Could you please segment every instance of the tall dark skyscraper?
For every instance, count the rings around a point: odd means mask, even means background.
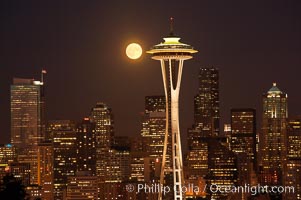
[[[76,124],[69,120],[58,120],[47,123],[52,127],[53,143],[54,165],[53,164],[54,172],[54,196],[56,200],[63,200],[63,192],[67,185],[67,181],[69,176],[74,176],[76,172],[77,165],[76,144]]]
[[[285,175],[283,171],[286,163],[286,156],[287,150],[286,146],[287,138],[287,132],[286,127],[288,114],[287,103],[287,94],[281,91],[276,85],[276,83],[274,83],[271,89],[267,93],[263,94],[263,106],[262,131],[260,139],[261,150],[261,166],[262,164],[261,173],[262,173],[261,182],[268,185],[283,185],[283,176]]]
[[[11,143],[17,147],[24,147],[32,145],[36,145],[40,142],[44,140],[44,131],[45,127],[44,118],[44,107],[45,101],[43,87],[44,87],[43,82],[32,79],[13,78],[13,84],[10,89],[11,93]]]
[[[227,137],[220,137],[219,114],[219,71],[215,68],[212,67],[208,68],[201,68],[199,76],[199,92],[194,99],[194,123],[191,129],[188,130],[188,145],[189,149],[187,157],[187,182],[192,183],[195,185],[213,185],[215,184],[220,186],[231,187],[236,185],[238,180],[238,175],[237,158],[234,152],[231,151],[227,142]],[[189,194],[189,198],[195,199],[199,198],[220,199],[226,199],[229,194],[221,193],[211,193],[208,189],[207,193],[202,192]]]
[[[200,68],[199,77],[199,91],[194,100],[194,123],[192,128],[188,129],[188,147],[189,149],[187,157],[187,172],[188,182],[197,185],[205,185],[206,182],[214,182],[218,176],[209,176],[209,173],[214,173],[213,168],[209,170],[209,165],[213,167],[214,160],[218,154],[213,156],[214,145],[221,145],[220,142],[226,139],[222,138],[219,138],[219,100],[219,73],[218,68],[210,67],[208,68]],[[220,162],[229,162],[229,165],[234,165],[236,164],[233,159],[228,161],[226,157],[229,153],[229,152],[224,151],[225,155],[221,155]],[[191,196],[192,198],[205,197],[206,193],[199,193]]]
[[[156,161],[161,163],[163,152],[164,144],[164,140],[166,127],[165,96],[146,96],[145,99],[145,109],[144,118],[142,124],[141,136],[142,136],[144,143],[144,151],[147,152],[150,160],[150,164],[149,168],[151,169],[147,179],[148,181],[152,181],[159,178],[160,174],[155,174],[156,168]],[[170,161],[166,164],[170,166]]]
[[[76,144],[77,166],[77,171],[87,171],[92,175],[96,176],[96,140],[95,127],[95,123],[90,122],[90,118],[84,118],[81,123],[78,123],[76,131]]]
[[[256,113],[255,109],[247,108],[243,109],[231,109],[231,134],[230,147],[232,151],[236,154],[238,159],[239,177],[239,182],[241,185],[246,184],[250,184],[251,180],[252,174],[255,174],[256,164],[256,154],[257,156],[256,149]]]
[[[211,67],[209,68],[200,68],[199,77],[199,93],[195,96],[194,101],[194,123],[192,128],[188,130],[188,143],[189,151],[187,159],[189,179],[194,180],[199,177],[203,177],[207,174],[208,166],[208,144],[206,138],[220,135],[219,134],[219,74],[218,69]]]
[[[195,124],[196,128],[200,130],[204,136],[219,136],[220,126],[219,121],[220,117],[219,100],[219,72],[217,68],[209,67],[211,68],[201,68],[199,75],[199,93],[195,96],[194,101],[194,116]]]

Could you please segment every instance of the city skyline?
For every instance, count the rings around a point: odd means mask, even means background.
[[[300,30],[300,3],[293,1],[286,2],[274,1],[263,3],[258,2],[246,3],[233,2],[227,3],[191,2],[190,6],[177,2],[173,4],[164,1],[160,8],[150,3],[129,2],[122,16],[112,3],[103,4],[95,2],[85,3],[78,1],[69,4],[56,1],[45,3],[35,3],[31,1],[25,3],[17,2],[0,2],[5,16],[1,22],[3,28],[1,40],[3,44],[0,48],[1,56],[0,90],[5,92],[0,93],[1,125],[0,140],[4,143],[9,143],[9,90],[13,77],[29,78],[38,77],[41,69],[45,68],[48,72],[45,81],[47,85],[47,119],[66,119],[79,120],[89,114],[89,108],[99,101],[106,102],[112,109],[115,115],[116,135],[138,135],[141,127],[140,122],[144,96],[164,94],[159,69],[145,54],[137,61],[129,61],[125,56],[125,46],[130,42],[138,42],[142,44],[144,52],[159,38],[169,33],[168,20],[170,16],[175,16],[175,32],[200,51],[195,60],[187,62],[187,66],[183,74],[183,85],[180,96],[181,130],[184,134],[193,121],[193,97],[197,91],[197,77],[199,68],[205,66],[214,66],[220,68],[221,80],[221,121],[230,121],[230,108],[235,107],[252,107],[260,110],[261,94],[269,88],[272,82],[277,82],[280,88],[289,94],[290,114],[297,114],[301,112],[298,102],[301,97],[295,88],[298,83],[298,67],[301,63],[299,58]],[[120,96],[124,103],[137,102],[131,109],[120,104]],[[125,88],[115,86],[117,81],[129,83],[129,87]],[[149,10],[156,10],[159,14],[152,19]],[[137,19],[135,11],[145,20]],[[288,70],[284,74],[283,69]]]
[[[166,143],[162,146],[165,133],[165,117],[167,104],[164,96],[146,96],[145,101],[144,121],[142,125],[141,136],[136,137],[116,136],[114,132],[114,117],[109,107],[102,102],[98,102],[91,110],[90,118],[84,118],[81,123],[76,123],[69,120],[57,120],[49,121],[46,125],[45,141],[37,143],[28,142],[25,147],[19,147],[12,145],[0,145],[1,174],[4,183],[10,172],[15,176],[17,181],[22,181],[26,187],[26,192],[32,197],[38,197],[61,200],[74,198],[78,195],[87,199],[93,199],[98,194],[98,199],[135,198],[141,199],[156,198],[157,193],[152,193],[143,192],[136,195],[131,188],[136,188],[142,184],[152,184],[159,182],[160,166],[163,165],[162,147],[167,148]],[[217,96],[219,83],[218,70],[214,68],[201,68],[199,76],[199,93],[194,100],[195,112],[195,124],[188,131],[189,153],[184,155],[185,184],[194,184],[204,188],[203,192],[187,191],[174,199],[180,199],[185,196],[186,200],[205,197],[212,199],[224,199],[228,197],[245,199],[251,195],[243,192],[237,192],[233,194],[217,193],[211,190],[211,186],[217,185],[221,187],[249,185],[253,187],[258,183],[262,185],[273,185],[293,187],[295,192],[286,194],[271,192],[270,199],[299,199],[300,189],[300,117],[287,118],[287,94],[283,92],[273,83],[271,88],[262,96],[262,104],[264,108],[262,128],[257,129],[260,134],[256,134],[255,117],[255,110],[248,108],[231,109],[231,131],[224,136],[214,134],[217,127],[209,125],[208,121],[214,122],[217,118],[215,114],[219,109]],[[40,107],[32,97],[33,91],[38,88],[28,84],[32,80],[16,80],[11,88],[13,97],[11,101],[14,106],[11,111],[16,117],[23,112],[24,117],[12,118],[12,127],[18,127],[20,122],[29,120],[27,112]],[[27,133],[33,128],[25,123],[20,129]],[[32,138],[30,134],[24,134],[25,141]],[[200,104],[201,98],[211,100]],[[1,190],[1,195],[6,194],[8,190]],[[170,195],[164,195],[164,199],[170,199]],[[257,154],[259,158],[259,163],[255,160]],[[30,92],[23,92],[31,88]],[[99,184],[95,188],[95,181]],[[83,192],[78,193],[79,189]]]

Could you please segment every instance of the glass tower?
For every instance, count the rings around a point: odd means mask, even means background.
[[[40,142],[44,140],[44,106],[45,100],[44,102],[43,82],[32,80],[34,79],[29,79],[13,78],[13,84],[10,89],[11,93],[11,143],[17,147],[24,147],[32,145],[36,145]]]
[[[271,89],[265,94],[263,94],[263,105],[262,132],[260,140],[261,148],[262,170],[262,183],[269,185],[282,185],[282,178],[284,174],[283,170],[286,162],[286,152],[287,132],[286,130],[288,113],[287,104],[287,94],[281,91],[276,85],[276,83],[274,83]]]
[[[196,95],[194,99],[195,127],[201,131],[203,136],[218,136],[220,131],[219,124],[219,118],[220,120],[219,111],[219,73],[218,69],[213,67],[207,68],[201,68],[199,75],[199,94]]]

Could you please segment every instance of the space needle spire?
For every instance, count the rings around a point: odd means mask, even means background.
[[[182,73],[184,61],[193,58],[192,54],[197,52],[192,46],[179,42],[180,38],[174,35],[173,31],[173,18],[170,18],[170,36],[163,38],[164,42],[153,46],[147,53],[152,54],[152,59],[160,61],[163,80],[166,103],[166,125],[164,143],[160,176],[160,186],[167,186],[171,188],[170,193],[166,194],[163,197],[162,191],[159,191],[158,200],[166,199],[183,200],[185,195],[182,190],[182,186],[184,186],[183,164],[179,123],[179,96]]]

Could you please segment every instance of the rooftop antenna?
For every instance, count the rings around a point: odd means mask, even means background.
[[[45,69],[42,69],[41,72],[41,83],[44,84],[44,74],[46,74],[47,73]]]

